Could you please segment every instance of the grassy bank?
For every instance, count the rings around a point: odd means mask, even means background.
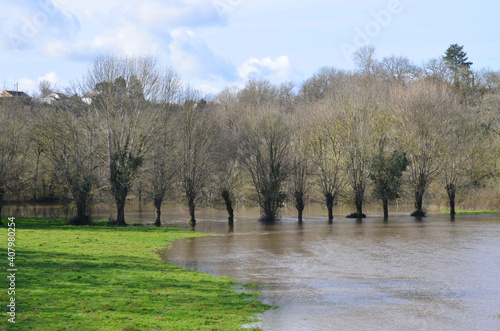
[[[135,227],[120,228],[101,226],[76,228],[64,225],[65,220],[31,219],[16,218],[16,325],[7,321],[7,314],[3,313],[0,322],[0,329],[15,330],[235,330],[252,320],[251,316],[264,311],[267,307],[254,300],[249,301],[250,294],[238,293],[231,289],[231,280],[186,270],[161,260],[156,252],[174,239],[191,236],[200,236],[200,234],[169,228]],[[10,297],[7,293],[7,219],[3,218],[4,225],[0,229],[0,251],[3,258],[0,281],[3,312]]]

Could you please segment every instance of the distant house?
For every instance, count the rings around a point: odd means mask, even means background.
[[[69,98],[64,94],[62,93],[52,93],[47,96],[43,98],[40,99],[40,102],[48,104],[53,104],[57,102],[63,101]]]
[[[30,96],[25,93],[21,91],[11,91],[5,90],[1,93],[0,94],[0,98],[10,98],[14,97],[21,98],[30,98]]]
[[[97,97],[100,94],[92,93],[87,93],[83,95],[81,99],[83,102],[89,105],[91,104],[93,99]]]

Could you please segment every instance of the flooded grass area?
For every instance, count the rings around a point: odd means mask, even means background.
[[[376,206],[367,208],[368,217],[362,221],[346,219],[351,209],[336,209],[334,222],[329,225],[323,208],[311,205],[304,213],[304,223],[298,224],[293,210],[286,211],[281,221],[269,226],[258,222],[258,209],[238,210],[233,228],[228,226],[225,211],[200,208],[195,232],[213,235],[179,239],[160,253],[162,258],[184,268],[217,276],[226,276],[248,285],[243,290],[261,292],[260,301],[279,308],[263,313],[261,322],[250,325],[270,331],[319,330],[500,330],[500,215],[486,213],[457,215],[453,223],[447,214],[433,214],[421,219],[410,217],[411,208],[390,210],[389,219],[386,223]],[[189,214],[184,206],[169,206],[163,211],[165,227],[188,227]],[[153,208],[129,208],[127,222],[152,225],[154,218]]]
[[[266,330],[437,330],[495,330],[500,328],[500,241],[500,218],[496,215],[461,215],[452,223],[447,215],[433,215],[420,220],[398,213],[385,222],[382,217],[370,217],[360,222],[337,217],[331,225],[321,218],[307,219],[300,226],[292,219],[286,219],[274,225],[264,225],[254,220],[239,220],[229,234],[220,221],[205,225],[207,231],[220,233],[218,235],[176,241],[163,255],[165,259],[183,267],[215,275],[226,275],[253,286],[262,293],[262,302],[280,307],[264,313],[262,322],[256,325]]]

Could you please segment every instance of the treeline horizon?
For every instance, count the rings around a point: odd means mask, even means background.
[[[161,226],[161,206],[165,200],[183,201],[189,209],[191,226],[196,224],[196,208],[200,203],[225,207],[230,225],[234,222],[234,209],[243,204],[259,205],[263,222],[276,222],[285,204],[295,205],[300,223],[305,205],[312,202],[321,202],[326,206],[329,222],[333,222],[333,208],[338,202],[355,204],[357,211],[348,217],[364,219],[363,204],[367,201],[379,201],[387,220],[388,205],[403,197],[413,200],[416,217],[425,216],[425,198],[431,190],[434,196],[445,196],[453,219],[457,197],[464,200],[474,192],[488,192],[492,205],[498,203],[493,187],[500,186],[498,168],[500,125],[500,72],[487,69],[474,72],[462,46],[453,43],[441,57],[416,67],[407,57],[392,56],[377,60],[373,46],[362,47],[354,55],[357,71],[323,68],[298,87],[287,81],[276,85],[261,78],[250,79],[243,88],[228,87],[212,98],[207,98],[185,84],[173,68],[161,69],[152,57],[98,57],[72,89],[74,97],[51,105],[12,98],[0,101],[1,136],[0,141],[0,206],[6,200],[38,201],[43,198],[71,202],[76,211],[71,225],[91,225],[91,208],[95,203],[112,200],[116,206],[115,225],[126,225],[124,207],[132,195],[153,203],[156,211],[155,225]],[[45,82],[40,87],[42,96],[55,91]],[[85,103],[77,95],[94,94],[91,103]]]

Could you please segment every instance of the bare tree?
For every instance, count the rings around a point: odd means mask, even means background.
[[[417,67],[411,63],[411,62],[407,57],[397,56],[391,55],[393,56],[385,57],[383,59],[379,65],[379,69],[377,73],[383,80],[389,83],[395,83],[400,84],[403,86],[408,86],[416,80],[421,76],[421,70]]]
[[[488,68],[486,69],[482,69],[476,76],[479,81],[476,83],[481,83],[488,91],[492,91],[496,90],[500,88],[500,71],[494,71]]]
[[[146,156],[146,165],[145,170],[147,196],[154,204],[156,216],[155,221],[155,226],[161,226],[161,207],[166,195],[168,189],[172,186],[174,177],[178,172],[178,163],[175,157],[179,138],[178,130],[176,130],[176,121],[175,116],[179,114],[176,104],[181,96],[182,92],[182,85],[179,77],[173,70],[167,69],[165,73],[160,77],[158,97],[158,103],[153,107],[158,107],[160,111],[155,129],[152,133],[152,144],[149,152]]]
[[[198,106],[194,101],[198,94],[188,88],[185,92],[185,103],[178,117],[177,126],[179,130],[179,176],[181,189],[187,200],[190,216],[190,225],[194,227],[196,223],[195,213],[197,201],[203,196],[204,191],[208,186],[211,180],[215,161],[215,146],[218,139],[218,133],[210,112],[210,107]]]
[[[424,75],[427,80],[430,80],[435,83],[447,83],[451,82],[451,73],[445,61],[441,58],[434,58],[429,60],[423,64]]]
[[[26,128],[27,118],[25,115],[26,111],[25,107],[22,101],[13,99],[15,100],[1,100],[0,105],[0,133],[0,225],[2,224],[1,219],[1,215],[4,198],[9,192],[15,190],[17,186],[21,186],[20,180],[26,169],[25,157],[28,150],[28,144],[26,139],[27,127]]]
[[[372,45],[366,45],[368,46],[363,46],[354,52],[353,57],[354,62],[358,71],[364,74],[368,75],[375,76],[376,73],[377,63],[378,62],[375,55],[376,51],[375,47]]]
[[[311,134],[308,140],[307,147],[307,152],[311,163],[313,176],[314,176],[324,198],[328,213],[328,221],[333,222],[333,207],[345,186],[345,160],[342,145],[342,140],[341,133],[339,129],[339,119],[332,106],[330,101],[326,100],[314,106],[314,112],[311,117],[315,118],[316,120],[311,127]]]
[[[242,177],[241,170],[238,163],[238,128],[234,119],[232,119],[232,115],[237,115],[232,111],[226,111],[222,112],[219,108],[218,121],[219,119],[219,138],[217,142],[216,182],[216,189],[217,193],[222,199],[228,214],[228,222],[229,226],[233,226],[234,222],[234,212],[235,204],[239,196],[238,189],[242,189]]]
[[[238,101],[243,104],[250,107],[256,107],[265,105],[271,102],[275,102],[278,96],[279,90],[268,81],[263,79],[250,79],[247,83],[243,89],[239,91],[238,96]]]
[[[343,90],[339,91],[336,96],[335,105],[338,109],[340,121],[340,129],[343,142],[343,147],[347,157],[346,168],[347,177],[354,194],[354,200],[356,207],[356,212],[348,217],[360,219],[367,216],[362,213],[362,208],[365,198],[365,194],[371,173],[376,153],[378,143],[383,133],[382,126],[377,127],[379,113],[380,109],[383,105],[384,91],[383,86],[374,79],[370,77],[366,77],[359,80],[354,80],[345,86]]]
[[[279,211],[286,199],[286,195],[283,191],[283,186],[290,173],[290,159],[289,155],[290,135],[289,126],[277,105],[268,104],[255,108],[249,108],[242,114],[243,118],[241,125],[241,135],[239,141],[239,161],[249,174],[257,194],[257,198],[261,211],[261,222],[274,223],[278,218]]]
[[[69,223],[73,225],[91,225],[90,210],[93,196],[98,188],[98,169],[101,165],[103,157],[98,134],[98,122],[95,115],[82,105],[72,104],[67,104],[68,109],[62,111],[52,107],[46,107],[43,111],[41,118],[35,131],[39,145],[43,147],[46,155],[54,166],[60,179],[70,192],[72,200],[76,208],[77,214]]]
[[[231,86],[233,87],[228,87],[224,89],[215,96],[215,103],[216,101],[225,112],[229,111],[235,108],[238,102],[238,90],[236,86]]]
[[[441,136],[445,142],[442,154],[443,161],[442,170],[440,178],[441,185],[445,188],[448,198],[451,218],[453,219],[456,213],[455,206],[455,200],[457,191],[463,189],[475,179],[481,175],[481,171],[484,171],[480,165],[485,159],[486,143],[475,114],[468,109],[455,105],[454,108],[454,116],[449,120],[450,126],[446,135]]]
[[[311,185],[310,181],[311,173],[311,162],[307,153],[308,137],[310,133],[307,118],[310,115],[303,109],[297,108],[294,113],[290,115],[292,119],[291,156],[292,165],[290,178],[291,184],[291,195],[293,196],[298,215],[298,219],[299,223],[302,222],[303,211],[308,200],[309,189]]]
[[[286,112],[292,112],[293,108],[294,108],[295,94],[293,90],[294,90],[295,86],[292,82],[283,82],[285,83],[281,83],[278,87],[277,94],[277,101],[281,109]]]
[[[53,92],[52,89],[53,89],[51,84],[50,82],[46,80],[42,80],[39,84],[39,88],[40,92],[42,98],[44,98],[51,94]]]
[[[305,81],[302,85],[299,93],[299,97],[303,102],[308,103],[315,102],[326,97],[328,93],[335,85],[340,83],[347,79],[348,75],[346,72],[333,68],[327,67],[323,67],[319,71],[310,78]]]
[[[407,170],[408,179],[415,196],[415,205],[416,211],[411,215],[419,217],[426,215],[423,209],[423,197],[430,184],[437,176],[442,168],[443,162],[442,153],[445,141],[442,136],[447,135],[449,118],[453,115],[453,98],[450,94],[446,85],[423,81],[406,91],[399,90],[393,103],[396,108],[399,132],[399,140],[408,159],[409,163]]]
[[[91,107],[102,119],[103,128],[107,142],[108,152],[109,178],[111,192],[116,204],[117,210],[116,225],[125,225],[124,209],[128,194],[143,162],[145,152],[149,145],[159,114],[157,107],[150,107],[157,97],[159,78],[155,60],[147,57],[131,58],[120,58],[108,56],[97,58],[84,77],[81,89],[86,92],[91,91],[99,95],[91,102]]]

